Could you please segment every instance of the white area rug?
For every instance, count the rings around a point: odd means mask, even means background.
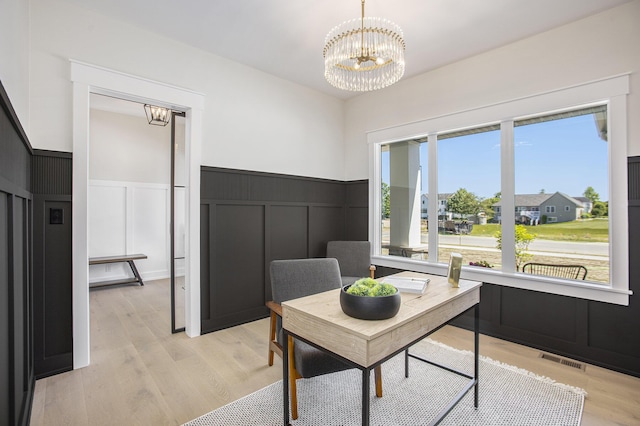
[[[557,383],[549,379],[481,356],[479,378],[479,408],[474,409],[472,388],[443,421],[441,425],[519,425],[579,425],[583,407],[585,392],[581,389]],[[467,383],[467,379],[415,359],[410,359],[409,378],[404,378],[404,355],[400,354],[383,364],[383,398],[377,398],[374,393],[373,375],[371,379],[371,425],[389,426],[394,425],[427,425]],[[310,379],[298,380],[299,419],[290,423],[293,425],[361,425],[361,372],[355,369]],[[280,381],[185,424],[189,426],[215,425],[234,426],[271,426],[283,424],[282,390]],[[433,361],[456,368],[469,374],[473,373],[473,353],[460,351],[427,339],[412,348],[411,352]]]

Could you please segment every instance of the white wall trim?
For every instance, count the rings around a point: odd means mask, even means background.
[[[185,137],[187,162],[186,173],[187,198],[186,225],[185,318],[186,334],[191,337],[200,335],[200,258],[199,254],[200,236],[200,175],[204,95],[190,90],[81,62],[71,60],[71,81],[73,85],[73,201],[72,212],[73,220],[72,231],[74,244],[72,249],[73,263],[73,347],[74,369],[90,365],[90,355],[88,260],[88,201],[89,97],[91,92],[139,102],[148,102],[186,112],[186,133]]]
[[[470,109],[445,114],[418,121],[386,127],[381,129],[368,131],[367,136],[368,143],[397,142],[413,138],[424,137],[442,130],[453,131],[473,127],[480,127],[486,124],[493,124],[525,117],[535,113],[531,111],[548,112],[555,110],[571,109],[575,107],[607,100],[615,96],[626,95],[630,92],[629,79],[629,74],[623,74],[586,83],[579,84],[546,92]],[[550,111],[549,104],[553,105]]]
[[[125,254],[142,253],[148,255],[155,265],[154,270],[144,265],[145,261],[135,263],[144,281],[170,278],[170,268],[169,249],[171,240],[169,231],[171,210],[170,205],[170,184],[89,179],[89,201],[95,202],[94,195],[99,187],[120,189],[124,192],[126,200],[124,204],[124,226],[122,233],[125,243]],[[166,260],[166,264],[158,269],[158,258],[159,252],[148,252],[139,248],[139,242],[137,236],[135,216],[139,205],[135,200],[140,193],[147,190],[162,191],[165,203],[163,212],[156,211],[151,214],[159,213],[163,218],[165,235],[164,242],[167,252],[162,254],[162,258]],[[110,280],[123,279],[131,275],[130,267],[124,263],[114,265],[110,264],[96,265],[90,266],[90,283]],[[98,254],[91,252],[91,248],[96,246],[95,233],[89,236],[89,242],[94,244],[89,248],[89,256],[95,256],[115,254],[120,254],[118,250],[113,251],[113,247],[107,245],[100,247],[109,251]],[[91,227],[91,216],[88,223],[90,232],[96,232],[96,228]],[[106,197],[110,201],[114,201]]]

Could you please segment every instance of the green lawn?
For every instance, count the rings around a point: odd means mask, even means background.
[[[525,226],[530,233],[536,234],[538,239],[572,241],[597,242],[608,242],[608,233],[609,225],[607,217],[602,219],[596,219],[580,220],[569,222],[548,224],[536,226]],[[471,235],[478,236],[493,236],[500,229],[500,225],[496,224],[489,224],[485,225],[474,225]]]

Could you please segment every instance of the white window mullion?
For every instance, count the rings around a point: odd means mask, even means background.
[[[628,231],[628,195],[627,191],[628,179],[627,172],[628,168],[627,163],[627,100],[625,95],[611,97],[608,107],[609,173],[609,209],[608,213],[610,224],[609,233],[610,249],[610,284],[614,289],[627,290],[629,281],[629,246],[628,239],[624,237]]]
[[[369,143],[369,157],[370,161],[369,168],[370,172],[369,181],[369,213],[369,238],[372,248],[372,255],[381,255],[381,243],[382,239],[381,232],[382,208],[381,186],[382,182],[381,175],[381,144]]]
[[[428,221],[428,227],[429,231],[428,236],[428,261],[435,263],[438,261],[438,221],[439,217],[438,183],[437,178],[438,174],[437,137],[436,133],[428,136],[428,192],[429,196],[428,201],[428,210],[429,214]]]
[[[501,122],[501,219],[502,241],[502,272],[516,272],[515,247],[515,181],[514,128],[514,124],[513,120]]]

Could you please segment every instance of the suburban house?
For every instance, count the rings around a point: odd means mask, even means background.
[[[447,201],[454,193],[443,193],[438,195],[438,216],[440,219],[449,220],[452,218],[452,213],[447,211]],[[421,215],[422,219],[428,219],[428,194],[421,194]]]
[[[640,377],[640,261],[640,181],[640,0],[546,0],[534,2],[471,1],[442,13],[456,18],[448,36],[440,33],[430,9],[417,14],[395,1],[375,1],[386,19],[396,11],[429,42],[406,40],[407,76],[384,89],[366,92],[339,91],[324,80],[322,42],[330,27],[359,13],[357,0],[347,18],[336,18],[336,10],[350,10],[346,1],[304,2],[212,1],[174,2],[79,0],[0,0],[0,313],[0,425],[28,425],[34,404],[47,407],[56,394],[70,395],[68,406],[53,406],[65,420],[68,412],[85,410],[83,395],[82,371],[99,362],[121,369],[131,365],[130,353],[162,346],[163,358],[150,358],[161,370],[155,378],[143,368],[122,382],[152,381],[183,375],[193,382],[219,379],[202,375],[190,352],[172,346],[170,330],[188,342],[267,318],[271,289],[269,266],[272,260],[325,257],[328,240],[371,240],[378,277],[404,270],[447,276],[447,266],[430,247],[427,261],[381,255],[380,146],[387,143],[398,164],[411,165],[411,173],[398,173],[406,205],[403,235],[418,234],[430,200],[420,187],[420,165],[413,161],[417,142],[478,128],[503,132],[501,187],[513,193],[513,142],[510,138],[516,121],[597,106],[607,118],[611,281],[606,285],[519,274],[514,263],[505,262],[503,270],[463,266],[460,278],[482,282],[479,313],[480,331],[484,336],[577,360],[626,377],[632,383]],[[124,329],[142,342],[139,347],[110,340],[92,341],[91,328],[122,327],[115,314],[131,308],[129,299],[95,316],[91,296],[105,296],[109,290],[89,291],[97,272],[105,277],[115,271],[88,261],[107,245],[110,255],[162,253],[165,257],[139,260],[143,279],[181,278],[174,290],[184,300],[177,327],[167,318],[150,326],[170,335],[159,343],[152,332]],[[559,193],[515,196],[516,220],[570,221],[590,210],[583,200]],[[244,353],[242,340],[268,339],[261,330],[203,345],[207,363],[227,362],[220,370],[250,379],[241,364],[259,355]],[[127,392],[108,375],[86,374],[85,380],[149,414],[161,411],[145,405],[147,392]],[[143,106],[160,106],[174,114],[168,126],[150,126]],[[118,411],[96,394],[87,396],[107,424]],[[506,6],[536,11],[516,22],[502,15]],[[56,377],[67,379],[35,399],[37,384]],[[188,386],[175,405],[188,408],[197,399]],[[134,104],[135,113],[112,109],[109,99]],[[601,404],[604,418],[615,416],[619,400]],[[492,44],[482,44],[483,37],[521,29]],[[446,201],[451,194],[438,195],[438,215],[447,216]],[[96,350],[121,344],[120,357]],[[332,23],[312,36],[306,32],[320,21]],[[470,329],[470,319],[459,317],[455,328]],[[437,162],[436,145],[429,142],[429,161]],[[411,61],[423,61],[424,68],[409,74]],[[478,166],[465,178],[474,180],[486,170]],[[163,362],[179,362],[184,369],[176,373]],[[145,419],[131,418],[122,423],[145,424]],[[413,1],[414,7],[430,7],[434,3]],[[467,9],[477,10],[470,23]],[[260,366],[266,370],[266,352]]]
[[[592,210],[593,206],[593,202],[588,198],[583,196],[578,196],[574,197],[571,197],[578,201],[582,203],[583,207],[583,212],[586,214],[590,214]]]
[[[530,224],[551,223],[572,221],[581,218],[582,214],[589,211],[585,206],[584,202],[575,197],[571,197],[565,194],[558,192],[551,194],[515,194],[515,214],[517,223]],[[497,223],[502,221],[502,213],[501,208],[503,202],[499,201],[493,205],[495,210]]]

